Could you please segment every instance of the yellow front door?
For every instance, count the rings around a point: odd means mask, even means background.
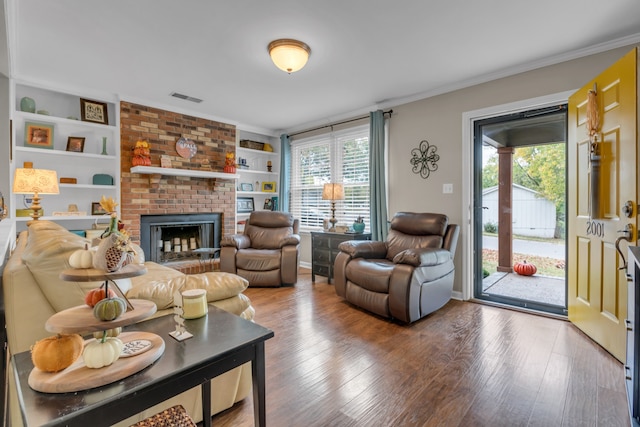
[[[637,49],[635,49],[570,97],[568,107],[568,204],[567,210],[568,228],[568,306],[569,320],[621,361],[625,361],[625,324],[627,295],[626,272],[623,268],[624,263],[616,248],[616,240],[622,236],[629,236],[630,243],[625,240],[617,241],[621,251],[626,258],[628,244],[636,245],[638,237],[637,226],[638,144],[636,124],[638,107],[637,84]]]

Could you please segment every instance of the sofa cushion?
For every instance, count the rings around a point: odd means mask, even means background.
[[[28,240],[22,258],[47,299],[56,312],[64,310],[84,303],[84,296],[86,292],[101,285],[101,282],[71,282],[62,280],[59,276],[62,270],[70,268],[68,261],[69,257],[74,251],[84,248],[87,241],[83,238],[65,229],[56,223],[38,220],[29,225]]]
[[[103,281],[87,282],[71,282],[60,279],[59,275],[63,270],[71,268],[68,259],[74,251],[85,248],[89,241],[69,231],[56,223],[44,220],[39,220],[29,225],[26,245],[22,257],[23,261],[37,282],[43,293],[53,308],[57,312],[79,305],[84,304],[84,295],[90,290],[102,285]],[[133,262],[144,262],[143,251],[139,246],[132,244],[136,255]],[[131,286],[131,281],[127,279],[121,279],[116,281],[121,290],[125,293]]]
[[[248,287],[248,280],[234,274],[221,272],[209,272],[190,275],[186,275],[177,271],[149,262],[146,265],[149,272],[138,280],[133,279],[133,286],[126,294],[127,298],[134,299],[143,299],[153,301],[159,310],[170,308],[174,306],[173,296],[176,291],[180,292],[190,289],[203,289],[207,291],[207,301],[211,302],[233,297],[239,294]]]

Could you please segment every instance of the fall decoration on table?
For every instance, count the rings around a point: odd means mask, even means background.
[[[73,252],[69,259],[69,265],[73,268],[82,269],[91,268],[93,265],[93,252],[89,250],[88,245],[85,244],[85,248]]]
[[[97,339],[101,339],[102,338],[104,333],[106,333],[107,337],[115,337],[119,336],[122,332],[122,327],[116,327],[118,328],[114,328],[103,331],[98,331],[93,333],[93,337]]]
[[[115,297],[103,299],[97,302],[93,308],[93,312],[94,316],[99,320],[104,321],[111,321],[116,319],[126,312],[127,308],[126,302],[123,298]]]
[[[520,275],[526,276],[530,276],[534,275],[537,271],[537,267],[533,264],[528,263],[525,259],[524,261],[516,263],[513,268],[516,273]]]
[[[118,338],[112,337],[108,337],[106,331],[104,331],[101,339],[98,339],[87,344],[84,349],[83,356],[85,364],[88,368],[96,369],[111,365],[113,363],[119,358],[123,347],[123,342]]]
[[[150,151],[150,146],[148,142],[144,140],[138,140],[135,144],[133,151],[132,166],[151,166]]]
[[[97,269],[109,272],[114,272],[133,261],[134,251],[128,234],[119,223],[116,210],[117,204],[111,197],[105,198],[103,195],[99,204],[111,217],[109,226],[101,236],[102,239],[94,256],[93,263],[93,267]]]
[[[84,339],[78,334],[60,334],[48,337],[38,341],[31,347],[31,355],[34,366],[44,372],[57,372],[65,369],[75,362],[82,353],[84,345]]]
[[[102,287],[93,289],[88,292],[85,296],[85,302],[88,306],[92,308],[100,301],[106,298],[105,289],[103,285]],[[108,292],[110,298],[118,296],[113,290],[109,289]]]

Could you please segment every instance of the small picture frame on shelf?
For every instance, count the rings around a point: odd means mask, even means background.
[[[273,210],[272,198],[266,198],[264,202],[264,204],[263,209],[265,210],[269,210],[269,211]]]
[[[54,126],[50,124],[39,123],[35,122],[25,122],[25,137],[24,146],[27,147],[49,149],[53,149],[54,137]]]
[[[79,137],[69,136],[67,142],[66,151],[73,152],[83,152],[84,149],[85,137]]]
[[[248,192],[250,191],[254,191],[253,186],[253,184],[249,183],[241,183],[240,186],[240,191],[244,191]]]
[[[254,198],[250,197],[238,197],[237,200],[237,212],[240,213],[249,213],[254,211],[255,210],[254,205]]]
[[[104,215],[108,213],[102,208],[102,207],[99,202],[92,202],[91,205],[91,215]]]
[[[275,192],[276,190],[276,183],[274,182],[262,182],[262,191],[265,192]]]
[[[104,102],[96,101],[80,98],[81,114],[81,120],[84,121],[108,125],[108,115],[107,104]]]

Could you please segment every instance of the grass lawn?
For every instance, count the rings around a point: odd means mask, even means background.
[[[564,261],[553,258],[548,258],[530,255],[517,254],[513,254],[513,264],[520,262],[525,261],[536,266],[539,271],[535,274],[540,274],[544,276],[564,277]],[[482,249],[482,268],[490,273],[495,273],[498,266],[498,252],[490,249]]]

